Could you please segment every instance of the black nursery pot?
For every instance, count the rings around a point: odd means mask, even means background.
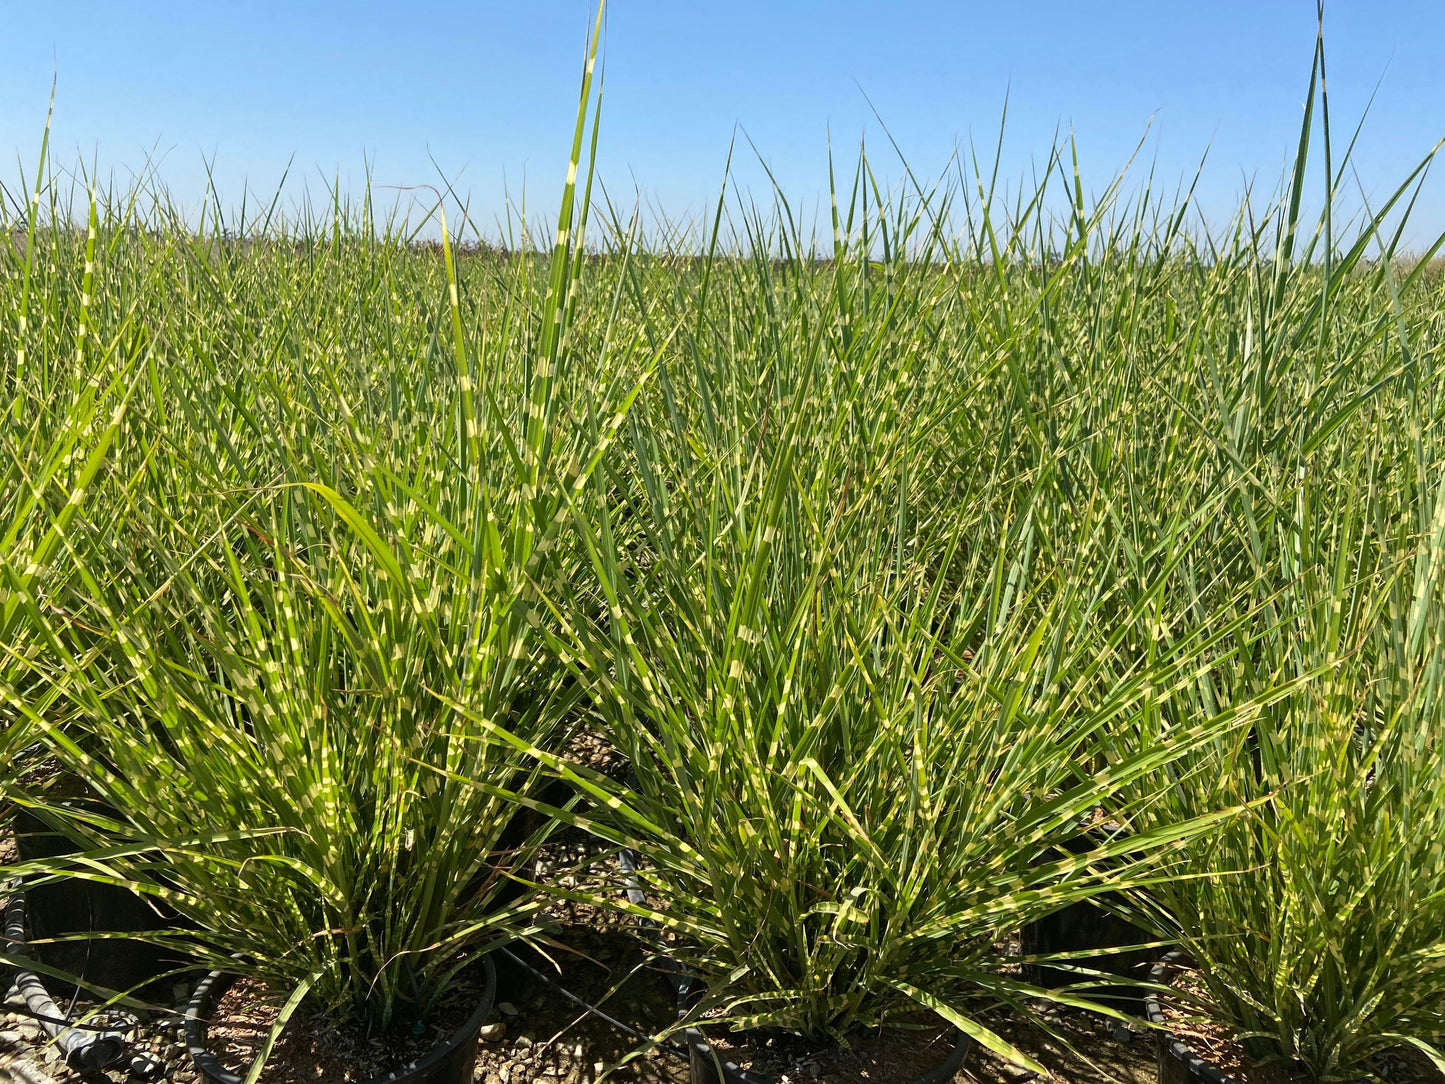
[[[1152,941],[1149,933],[1108,910],[1110,902],[1121,902],[1115,893],[1104,893],[1098,901],[1078,901],[1024,926],[1019,933],[1023,954],[1073,953],[1072,965],[1125,978],[1141,979],[1155,958],[1155,950],[1125,947]],[[1091,998],[1136,1013],[1145,991],[1134,983],[1086,988]],[[1122,830],[1115,826],[1100,823],[1083,829],[1063,846],[1069,855],[1079,856],[1105,843]],[[1080,984],[1086,977],[1062,967],[1034,964],[1027,967],[1028,980],[1049,989]],[[1044,862],[1066,857],[1057,851],[1044,857]]]
[[[187,963],[173,950],[119,935],[159,931],[176,927],[177,919],[140,895],[122,887],[79,878],[64,878],[29,886],[26,890],[30,936],[38,942],[31,950],[43,964],[74,976],[81,987],[116,990],[143,987]],[[12,820],[20,860],[33,861],[76,853],[75,845],[29,809],[16,808]],[[108,935],[48,943],[44,939],[91,934]]]
[[[1158,1049],[1158,1078],[1161,1084],[1244,1084],[1204,1061],[1180,1039],[1167,1028],[1161,1003],[1157,992],[1149,991],[1144,996],[1145,1015],[1148,1021],[1159,1029],[1155,1032]],[[1163,986],[1168,984],[1168,974],[1171,967],[1182,963],[1185,959],[1184,954],[1176,951],[1167,954],[1154,965],[1149,974],[1150,982]]]
[[[688,1025],[682,1032],[688,1055],[691,1084],[777,1084],[772,1078],[744,1069],[728,1060],[713,1049],[700,1028]],[[940,1063],[920,1076],[902,1084],[947,1084],[958,1072],[972,1047],[972,1040],[961,1031],[955,1029],[953,1045]],[[701,994],[701,987],[684,975],[673,973],[672,979],[677,990],[679,1017],[685,1017],[689,1008]]]
[[[391,1072],[354,1084],[472,1084],[480,1030],[492,1010],[496,998],[497,975],[492,959],[483,958],[486,980],[484,992],[476,1010],[447,1040],[425,1055]],[[244,1077],[226,1069],[206,1046],[209,1017],[236,977],[220,972],[211,972],[198,984],[187,1007],[184,1020],[185,1041],[192,1060],[204,1084],[244,1084]]]

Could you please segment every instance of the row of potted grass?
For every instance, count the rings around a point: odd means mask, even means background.
[[[1432,345],[1437,296],[1420,273],[1398,284],[1390,259],[1364,272],[1356,245],[1322,268],[1287,252],[1301,228],[1297,197],[1282,204],[1273,259],[1259,231],[1212,251],[1150,226],[1147,206],[1110,218],[1113,195],[1078,211],[1061,255],[1049,256],[1042,197],[1016,217],[978,179],[972,253],[949,239],[944,193],[877,211],[878,183],[865,162],[835,227],[834,260],[814,263],[795,224],[744,220],[739,257],[641,260],[620,222],[610,258],[583,262],[587,198],[570,184],[545,286],[525,262],[415,275],[394,232],[233,252],[179,228],[137,238],[126,215],[93,223],[83,276],[69,280],[65,230],[31,238],[5,279],[22,319],[37,289],[50,320],[21,328],[6,428],[16,520],[6,539],[6,738],[11,750],[35,740],[104,805],[79,812],[18,792],[82,847],[79,857],[16,867],[33,882],[58,873],[134,887],[167,903],[186,926],[152,938],[222,971],[262,978],[290,1017],[327,1010],[404,1032],[426,1017],[467,960],[531,932],[553,884],[530,884],[529,857],[564,825],[635,855],[640,896],[605,886],[594,898],[668,934],[668,957],[707,988],[700,1012],[829,1041],[926,1007],[1005,1058],[1029,1060],[983,1023],[985,1007],[1079,998],[1022,983],[999,947],[1022,925],[1105,892],[1197,963],[1210,1012],[1263,1061],[1285,1061],[1315,1080],[1353,1079],[1382,1046],[1404,1041],[1432,1051],[1445,1007],[1436,984],[1439,591]],[[625,783],[567,757],[569,733],[597,729],[629,760]],[[1100,816],[1128,829],[1079,849],[1079,823]],[[589,83],[583,80],[572,175],[586,156]]]

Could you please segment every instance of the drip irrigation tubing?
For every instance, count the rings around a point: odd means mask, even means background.
[[[36,972],[16,964],[14,984],[24,1002],[24,1015],[39,1022],[63,1053],[67,1064],[73,1069],[98,1072],[115,1065],[130,1054],[131,1071],[143,1079],[151,1079],[165,1068],[146,1052],[131,1051],[127,1036],[129,1029],[119,1030],[113,1025],[96,1025],[74,1022],[54,1003]],[[5,910],[4,934],[7,950],[13,957],[22,958],[28,955],[24,895],[18,891],[12,893]]]

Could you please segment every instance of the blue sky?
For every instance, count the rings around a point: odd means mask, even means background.
[[[1314,0],[976,0],[613,1],[608,18],[601,174],[615,198],[630,204],[638,191],[675,218],[697,213],[716,195],[734,126],[741,126],[794,202],[809,214],[826,186],[828,136],[845,159],[864,135],[884,174],[898,175],[865,90],[917,171],[930,175],[970,138],[991,149],[1007,92],[1004,173],[1018,178],[1046,152],[1059,126],[1077,133],[1087,183],[1100,189],[1152,123],[1143,165],[1172,180],[1190,172],[1212,142],[1201,203],[1216,219],[1228,213],[1248,176],[1267,189],[1277,181],[1297,135],[1314,38]],[[438,166],[470,195],[475,216],[490,222],[511,198],[543,211],[555,201],[565,160],[591,0],[348,2],[241,0],[142,3],[51,1],[13,6],[6,19],[5,65],[0,66],[0,149],[11,157],[0,175],[12,189],[18,161],[34,162],[54,66],[59,76],[53,140],[58,163],[92,160],[123,178],[156,153],[160,176],[178,200],[198,203],[209,158],[224,202],[235,203],[246,185],[269,196],[294,154],[292,195],[339,175],[344,188],[359,189],[369,160],[377,184],[434,183]],[[1438,0],[1326,0],[1330,101],[1341,137],[1348,135],[1381,75],[1385,79],[1356,154],[1362,183],[1376,198],[1394,186],[1445,132],[1445,5]],[[1445,182],[1430,181],[1410,235],[1417,243],[1445,227]],[[735,179],[758,192],[765,177],[746,147]]]

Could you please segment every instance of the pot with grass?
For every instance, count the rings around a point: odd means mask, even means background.
[[[495,993],[489,951],[531,934],[542,899],[530,878],[532,860],[557,824],[538,812],[549,781],[527,747],[560,748],[577,716],[577,692],[545,648],[546,610],[536,587],[558,575],[569,546],[568,491],[579,488],[625,411],[628,391],[602,356],[595,371],[572,366],[567,337],[573,276],[580,272],[585,200],[578,184],[598,32],[584,79],[552,273],[540,286],[528,262],[509,264],[509,302],[546,317],[470,343],[445,217],[440,264],[428,269],[452,353],[428,356],[429,382],[388,386],[395,374],[357,380],[334,415],[300,410],[287,394],[247,408],[219,445],[210,426],[231,382],[208,357],[145,424],[168,424],[167,452],[137,471],[128,528],[100,541],[89,581],[104,650],[66,661],[67,694],[76,704],[73,726],[36,719],[55,758],[114,812],[73,859],[93,878],[143,892],[182,916],[195,959],[209,971],[190,1013],[198,1064],[254,1081],[263,1073],[293,1073],[325,1056],[330,1078],[420,1074],[430,1081],[471,1080],[466,1051]],[[256,1034],[245,1055],[229,1063],[219,1036],[248,1028]],[[574,400],[606,409],[601,430],[563,412]],[[331,357],[301,358],[318,382],[335,378]],[[335,1064],[348,1035],[367,1061]],[[360,257],[385,261],[389,250],[359,247]],[[311,237],[308,252],[329,253],[330,240]]]
[[[1442,717],[1437,707],[1369,712],[1384,724],[1372,733],[1347,720],[1361,716],[1320,708],[1344,690],[1371,698],[1370,683],[1334,682],[1335,695],[1323,698],[1316,683],[1281,716],[1251,733],[1250,741],[1218,765],[1232,776],[1224,786],[1255,807],[1185,856],[1173,879],[1150,888],[1150,903],[1160,911],[1157,932],[1183,946],[1152,972],[1147,1014],[1158,1031],[1160,1080],[1171,1084],[1260,1075],[1305,1083],[1362,1081],[1394,1062],[1423,1064],[1425,1077],[1445,1067],[1438,1044],[1445,1033],[1445,997],[1429,963],[1440,952],[1445,871],[1434,852],[1445,822],[1445,765],[1441,750]],[[1249,762],[1260,755],[1280,774],[1265,778]],[[1196,792],[1182,801],[1209,801],[1209,795]],[[1215,1037],[1208,1047],[1198,1043],[1200,1033]]]
[[[471,1081],[481,1030],[495,1006],[497,983],[496,969],[489,955],[479,960],[481,993],[462,1010],[460,1023],[438,1029],[438,1036],[427,1041],[423,1052],[391,1070],[364,1079],[358,1084],[448,1084]],[[234,1072],[214,1053],[209,1041],[209,1023],[234,982],[234,976],[218,971],[211,973],[197,985],[185,1011],[184,1032],[188,1052],[202,1080],[210,1084],[245,1084],[250,1066]],[[417,1029],[425,1037],[425,1027]]]
[[[1263,562],[1267,568],[1294,560],[1284,583],[1264,580],[1251,588],[1267,595],[1274,617],[1246,651],[1212,666],[1206,693],[1213,704],[1251,697],[1262,675],[1289,675],[1289,693],[1233,740],[1200,747],[1185,762],[1200,785],[1169,786],[1147,816],[1160,822],[1189,817],[1203,808],[1230,804],[1245,811],[1180,853],[1167,878],[1136,893],[1140,914],[1153,916],[1155,934],[1181,948],[1154,972],[1149,1016],[1159,1026],[1161,1081],[1217,1080],[1219,1074],[1279,1077],[1311,1084],[1396,1076],[1391,1062],[1423,1064],[1426,1076],[1444,1069],[1445,987],[1437,964],[1445,950],[1445,862],[1439,845],[1445,826],[1445,490],[1389,486],[1391,472],[1428,476],[1410,449],[1385,462],[1361,448],[1340,457],[1335,471],[1299,474],[1293,495],[1276,509],[1280,553]],[[1223,1064],[1195,1035],[1214,1036],[1230,1058]],[[1186,714],[1202,703],[1185,696],[1175,706]]]
[[[939,419],[915,357],[876,344],[924,337],[930,285],[915,275],[929,259],[899,259],[883,278],[895,292],[836,358],[802,333],[803,314],[772,315],[771,264],[759,258],[739,264],[759,280],[735,287],[725,322],[661,311],[658,319],[698,329],[686,362],[658,376],[668,389],[632,427],[632,443],[598,487],[597,521],[580,529],[594,577],[560,585],[558,608],[575,618],[557,637],[611,739],[628,757],[634,780],[621,784],[543,753],[593,807],[571,821],[637,854],[637,898],[606,896],[666,948],[658,967],[678,967],[702,993],[682,1021],[698,1074],[738,1080],[809,1070],[878,1042],[927,1047],[931,1064],[890,1059],[891,1080],[927,1079],[960,1052],[960,1038],[1036,1072],[1041,1068],[985,1022],[985,1011],[1070,996],[1023,982],[1006,946],[1020,926],[1148,877],[1159,855],[1208,829],[1217,812],[1068,850],[1081,822],[1099,808],[1124,826],[1152,799],[1143,786],[1159,766],[1242,725],[1253,707],[1201,716],[1169,739],[1119,756],[1118,735],[1152,694],[1196,667],[1204,636],[1129,672],[1113,673],[1112,629],[1090,617],[1094,588],[1088,573],[1035,566],[1038,526],[1025,496],[951,501],[948,513],[919,505],[917,452]],[[751,321],[785,323],[790,332],[762,343],[729,332]],[[827,270],[831,284],[863,273],[862,259],[844,254]],[[826,270],[798,258],[788,272],[801,285]],[[875,393],[908,385],[916,400]],[[1107,523],[1073,523],[1083,536]]]
[[[264,1066],[284,1076],[324,1056],[331,1067],[349,1035],[356,1060],[329,1070],[356,1080],[405,1071],[440,1084],[471,1079],[467,1055],[496,984],[475,980],[491,947],[528,933],[539,899],[524,874],[554,825],[525,808],[546,782],[529,756],[463,722],[460,703],[543,746],[562,739],[570,713],[567,694],[531,666],[497,674],[499,659],[526,658],[530,626],[509,598],[477,597],[468,578],[431,608],[415,584],[441,580],[420,559],[382,540],[406,536],[379,511],[369,516],[330,488],[281,490],[266,507],[253,507],[251,542],[197,550],[170,588],[182,618],[129,605],[124,656],[75,675],[79,726],[45,729],[56,756],[115,812],[87,824],[88,848],[68,858],[94,879],[141,892],[180,915],[192,954],[211,974],[190,1012],[198,1066],[219,1081],[228,1073],[254,1081]],[[236,1063],[207,1048],[202,1019],[214,1036],[260,1025],[262,1035]],[[292,529],[315,532],[316,544],[303,556],[278,543]],[[479,574],[489,591],[504,589],[503,574]],[[135,934],[135,941],[166,944],[169,934]],[[416,1051],[418,1037],[437,1049]]]

